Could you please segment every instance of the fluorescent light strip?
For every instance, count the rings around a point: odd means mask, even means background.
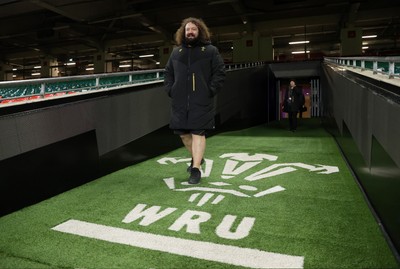
[[[363,39],[371,38],[375,38],[378,36],[376,35],[365,35],[367,36],[362,36]]]
[[[305,44],[311,42],[309,41],[295,41],[293,42],[289,42],[290,45],[297,44]]]
[[[155,55],[153,54],[149,54],[145,55],[140,55],[139,58],[153,57]]]
[[[123,64],[118,66],[121,68],[131,67],[131,65],[129,64]]]
[[[310,53],[309,49],[308,51],[293,51],[292,54],[299,54]]]

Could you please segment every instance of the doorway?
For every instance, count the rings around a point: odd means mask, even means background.
[[[295,78],[296,84],[298,86],[301,88],[305,98],[305,107],[308,109],[300,114],[298,114],[298,117],[307,118],[315,117],[319,117],[321,113],[320,102],[321,98],[320,97],[320,82],[319,78]],[[289,85],[291,79],[277,79],[277,85],[279,100],[279,107],[278,105],[279,113],[279,119],[283,119],[288,117],[287,113],[283,112],[282,109],[285,93]]]

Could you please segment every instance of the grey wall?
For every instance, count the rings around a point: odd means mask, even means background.
[[[5,159],[90,131],[95,129],[96,133],[99,155],[106,153],[167,124],[169,117],[169,100],[160,85],[148,89],[132,88],[131,91],[68,103],[66,98],[65,103],[54,106],[15,113],[0,117],[0,160]]]
[[[270,99],[267,82],[269,69],[265,66],[261,67],[236,70],[228,72],[225,83],[223,88],[217,97],[217,114],[219,124],[222,124],[229,120],[235,119],[240,120],[251,120],[255,122],[267,122],[268,106],[269,100],[273,100],[273,104],[275,99]],[[275,89],[271,89],[271,93],[275,94]]]
[[[310,60],[308,61],[288,62],[284,62],[272,63],[269,65],[271,70],[274,74],[276,78],[300,78],[305,77],[303,78],[320,77],[320,60]]]
[[[355,173],[369,201],[397,249],[400,250],[400,143],[400,105],[382,94],[380,89],[353,77],[350,73],[345,73],[335,70],[327,65],[322,65],[321,82],[326,121],[332,128],[330,128],[350,165]]]
[[[163,89],[163,84],[159,83],[151,87],[136,87],[119,92],[108,93],[92,98],[82,96],[81,100],[70,102],[66,99],[60,104],[25,110],[22,105],[20,111],[0,116],[0,161],[81,134],[94,130],[96,134],[99,155],[105,154],[153,131],[168,124],[170,114],[170,101]],[[244,118],[260,117],[265,120],[267,98],[265,88],[266,68],[250,68],[228,72],[224,88],[217,97],[218,124],[222,124],[233,117]]]
[[[148,157],[160,155],[163,150],[171,150],[182,145],[178,138],[167,128],[170,116],[170,100],[164,91],[162,83],[105,92],[100,92],[31,104],[19,105],[7,108],[0,108],[0,168],[2,172],[0,180],[0,216],[37,202],[82,184],[127,165],[142,161]],[[240,121],[244,119],[255,118],[256,122],[265,121],[267,97],[265,87],[266,68],[251,68],[228,72],[225,85],[216,100],[217,106],[217,128],[229,121]]]

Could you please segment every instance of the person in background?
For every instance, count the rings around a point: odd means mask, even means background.
[[[288,114],[289,121],[290,131],[295,132],[297,129],[297,114],[302,106],[304,102],[303,101],[303,96],[302,89],[296,85],[295,80],[290,80],[290,82],[285,94],[284,102],[285,102],[286,109],[285,109]]]
[[[191,164],[188,169],[190,173],[188,183],[193,184],[199,184],[201,177],[200,167],[204,160],[203,158],[206,147],[206,132],[215,128],[215,113],[214,98],[223,86],[226,74],[224,62],[217,48],[211,44],[210,39],[211,35],[207,26],[201,19],[189,17],[183,20],[180,27],[177,31],[175,37],[177,47],[173,50],[165,67],[164,80],[165,89],[168,95],[171,99],[171,117],[169,126],[175,133],[179,135],[184,145],[190,154],[192,158]]]
[[[305,105],[305,98],[304,93],[303,93],[301,88],[300,87],[301,93],[301,98],[299,112],[299,118],[302,118],[303,116],[303,112],[307,111],[307,109]]]

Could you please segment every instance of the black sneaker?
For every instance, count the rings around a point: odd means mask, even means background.
[[[188,182],[190,184],[198,184],[200,181],[201,177],[201,173],[199,169],[197,168],[192,168],[190,174],[190,176]]]
[[[187,172],[190,173],[193,166],[193,160],[192,158],[190,166],[187,168]],[[205,160],[203,159],[205,158],[202,158],[201,162],[201,166],[203,164]]]

